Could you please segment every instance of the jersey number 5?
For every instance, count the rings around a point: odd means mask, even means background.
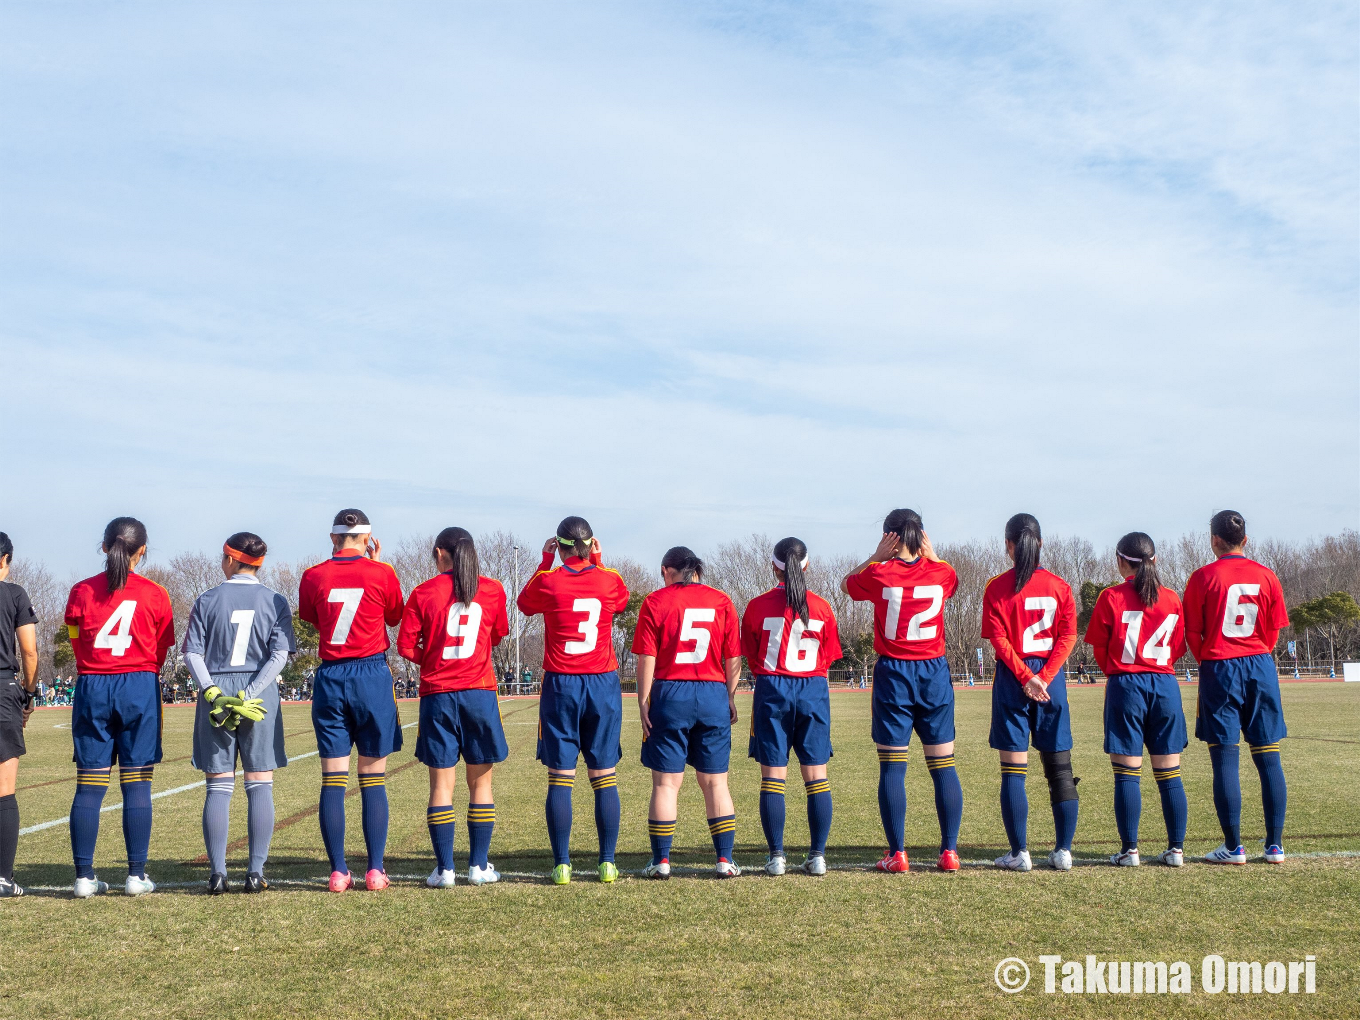
[[[564,650],[567,654],[576,655],[589,653],[595,649],[598,641],[598,624],[602,609],[601,600],[594,598],[582,598],[574,600],[572,608],[574,612],[583,612],[588,614],[586,619],[579,622],[578,629],[582,636],[580,640],[565,641]]]
[[[690,607],[684,610],[679,638],[680,642],[695,641],[695,650],[688,652],[677,652],[674,660],[677,665],[700,664],[706,660],[711,642],[711,633],[707,628],[695,627],[695,623],[711,623],[716,621],[716,611],[713,607],[705,608]]]
[[[136,600],[125,600],[118,605],[95,636],[93,647],[99,649],[107,649],[112,656],[119,657],[125,655],[133,640],[130,632],[132,618],[137,604]]]

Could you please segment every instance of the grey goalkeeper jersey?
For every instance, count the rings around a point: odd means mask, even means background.
[[[249,574],[238,574],[198,596],[191,612],[182,649],[187,661],[200,657],[209,674],[254,674],[272,660],[279,661],[296,650],[291,610],[283,595],[267,587]]]

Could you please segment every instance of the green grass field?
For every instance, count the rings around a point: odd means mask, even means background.
[[[591,1017],[1356,1016],[1360,1005],[1360,685],[1290,684],[1283,689],[1292,738],[1283,744],[1290,795],[1285,865],[1260,864],[1261,813],[1256,773],[1243,753],[1244,841],[1257,857],[1247,868],[1081,866],[1068,873],[1007,874],[981,865],[1004,851],[995,754],[986,745],[991,695],[984,689],[959,691],[957,756],[966,798],[958,875],[933,870],[938,835],[931,786],[916,746],[908,773],[910,874],[886,877],[870,870],[882,849],[867,693],[833,694],[835,817],[826,878],[766,877],[757,808],[759,770],[744,754],[750,698],[743,695],[732,760],[742,878],[722,883],[700,873],[659,884],[626,875],[611,888],[593,880],[594,834],[590,786],[576,785],[575,880],[569,887],[552,887],[543,812],[544,772],[534,758],[536,701],[511,699],[501,705],[512,756],[495,774],[498,821],[490,857],[506,875],[500,886],[431,891],[420,881],[433,865],[424,820],[426,772],[413,758],[415,727],[387,766],[392,818],[386,869],[399,880],[385,893],[330,895],[315,812],[320,770],[314,754],[276,774],[277,830],[268,871],[276,887],[263,897],[202,895],[201,787],[156,799],[149,872],[162,889],[135,901],[121,895],[123,848],[118,811],[105,813],[95,865],[116,891],[87,902],[70,899],[69,832],[64,824],[20,837],[17,879],[31,890],[22,901],[0,901],[0,1017]],[[1196,991],[1189,995],[1045,995],[1037,957],[1044,952],[1071,958],[1189,961]],[[1112,772],[1101,750],[1101,688],[1076,688],[1071,694],[1082,807],[1074,854],[1091,861],[1118,849],[1111,806]],[[18,782],[24,827],[66,815],[73,789],[68,711],[36,712]],[[1209,953],[1250,961],[1318,959],[1316,995],[1210,995],[1199,990],[1200,959]],[[639,728],[629,699],[619,783],[624,812],[618,865],[629,872],[645,863],[648,774],[638,762]],[[1208,754],[1193,739],[1183,766],[1191,809],[1187,853],[1204,853],[1221,841],[1212,805]],[[164,792],[202,779],[189,765],[191,709],[170,708],[165,719],[165,755],[152,789]],[[708,869],[713,859],[700,796],[691,778],[682,794],[674,862]],[[1035,754],[1029,783],[1031,849],[1048,849],[1053,834],[1046,790]],[[1159,801],[1145,762],[1142,844],[1146,859],[1165,845]],[[992,981],[997,962],[1012,955],[1026,959],[1036,976],[1024,993],[1006,996]],[[800,783],[793,781],[788,800],[790,860],[800,860],[807,832]],[[290,755],[315,751],[307,709],[285,708]],[[233,808],[232,880],[240,881],[245,861],[245,796],[239,782]],[[348,801],[351,867],[363,870],[357,794]],[[458,869],[466,866],[459,784]]]

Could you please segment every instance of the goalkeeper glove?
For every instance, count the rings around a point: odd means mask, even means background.
[[[262,698],[246,698],[245,691],[240,691],[237,696],[240,703],[232,706],[232,712],[239,717],[254,722],[261,721],[268,711],[263,707]]]
[[[219,687],[215,685],[203,692],[204,700],[212,706],[209,715],[211,725],[220,728],[227,724],[233,714],[231,710],[233,706],[241,703],[242,699],[224,694]]]

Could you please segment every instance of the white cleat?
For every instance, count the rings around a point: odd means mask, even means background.
[[[493,865],[488,861],[486,868],[469,865],[468,872],[468,883],[475,886],[497,883],[501,878],[500,873],[495,870]]]
[[[16,898],[24,896],[25,892],[24,888],[12,880],[8,880],[0,878],[0,898]]]
[[[774,876],[781,876],[785,874],[787,869],[787,864],[785,855],[781,854],[768,855],[764,868],[765,872],[769,875]]]
[[[1110,856],[1110,864],[1122,867],[1139,867],[1141,862],[1138,850],[1136,848],[1126,852],[1121,852]]]
[[[1158,862],[1166,866],[1179,868],[1183,866],[1184,862],[1184,857],[1183,850],[1175,848],[1168,848],[1160,853],[1157,858]]]
[[[1048,856],[1048,863],[1051,868],[1057,871],[1071,871],[1073,864],[1072,854],[1069,849],[1059,849],[1052,850]]]
[[[148,877],[140,877],[129,875],[125,882],[124,893],[129,896],[139,896],[153,892],[156,888],[154,882]]]
[[[818,854],[809,856],[804,862],[802,866],[804,871],[809,875],[814,876],[825,876],[827,867],[824,855]]]
[[[74,883],[73,892],[75,898],[82,899],[106,893],[108,889],[108,884],[96,878],[76,878]]]
[[[994,861],[995,865],[1000,869],[1020,872],[1029,872],[1032,868],[1032,862],[1031,857],[1027,849],[1023,849],[1017,852],[1010,852]]]
[[[1211,864],[1245,865],[1247,860],[1244,848],[1240,845],[1235,849],[1229,849],[1224,843],[1217,848],[1204,856],[1204,861]]]
[[[455,871],[451,869],[446,870],[442,870],[436,867],[426,879],[427,886],[431,888],[454,888],[456,879]]]
[[[1269,863],[1282,863],[1285,859],[1285,854],[1282,847],[1278,845],[1273,844],[1266,847],[1264,851],[1264,860]]]
[[[649,862],[644,868],[642,873],[645,878],[664,880],[670,879],[671,869],[668,859],[664,859],[658,862]]]
[[[715,877],[723,879],[740,876],[741,870],[734,862],[720,858],[716,863],[714,871]]]

